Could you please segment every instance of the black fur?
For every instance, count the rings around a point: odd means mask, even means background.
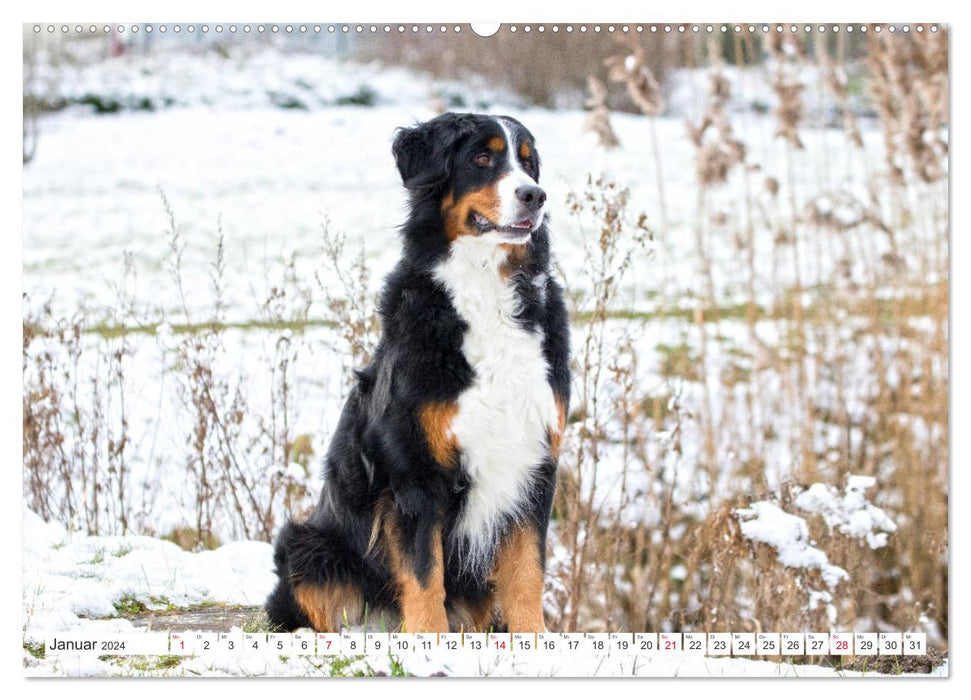
[[[451,243],[443,228],[442,202],[447,192],[456,198],[496,180],[504,173],[470,165],[470,160],[490,137],[503,132],[495,118],[470,114],[446,114],[423,124],[397,131],[392,151],[410,200],[410,214],[402,228],[403,256],[386,280],[379,305],[383,333],[370,365],[357,373],[358,381],[347,401],[324,463],[324,486],[317,508],[305,523],[287,522],[276,539],[275,562],[280,581],[265,605],[270,620],[282,630],[310,626],[310,620],[294,599],[293,585],[343,583],[358,589],[369,608],[397,609],[395,584],[386,550],[373,546],[372,531],[380,499],[389,497],[404,559],[424,585],[432,572],[432,534],[440,528],[446,551],[445,568],[446,608],[458,601],[479,601],[489,594],[488,563],[466,568],[448,533],[461,511],[469,485],[467,472],[459,464],[442,466],[434,460],[416,414],[428,402],[455,401],[474,381],[475,371],[461,351],[467,325],[455,310],[447,290],[432,275],[432,270],[448,254]],[[521,302],[518,324],[542,335],[549,384],[563,406],[568,405],[570,388],[568,319],[560,288],[550,275],[549,235],[545,221],[533,234],[512,278]],[[542,558],[556,480],[552,453],[538,469],[523,507],[502,526],[508,530],[514,517],[536,529]],[[513,119],[502,117],[530,147],[531,159],[523,166],[538,181],[539,163],[531,133]],[[544,274],[542,286],[533,282]]]

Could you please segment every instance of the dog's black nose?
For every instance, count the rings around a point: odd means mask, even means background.
[[[547,196],[544,190],[537,186],[533,185],[524,185],[517,188],[515,192],[518,199],[531,210],[535,211],[541,208],[545,203]]]

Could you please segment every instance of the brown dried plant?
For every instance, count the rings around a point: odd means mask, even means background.
[[[660,219],[659,237],[663,248],[669,229],[669,223],[665,191],[663,163],[657,136],[656,117],[664,112],[666,105],[660,86],[653,72],[646,63],[643,47],[634,34],[624,34],[619,38],[621,43],[627,50],[620,54],[608,57],[604,62],[607,67],[610,81],[624,83],[631,99],[641,112],[649,118],[649,126],[653,159],[656,171],[656,182],[658,194]]]
[[[714,37],[709,37],[709,55],[711,59],[711,69],[709,73],[709,88],[705,110],[699,124],[686,123],[689,136],[697,151],[696,164],[699,183],[704,187],[725,183],[732,168],[744,161],[746,152],[744,144],[734,136],[732,127],[726,113],[726,107],[731,97],[731,85],[722,72],[723,63],[717,41]]]
[[[341,344],[337,349],[344,362],[343,370],[345,389],[349,390],[355,380],[354,370],[362,368],[369,364],[380,333],[380,317],[378,313],[376,295],[370,284],[371,271],[368,265],[363,245],[353,259],[349,261],[345,250],[347,237],[342,231],[332,231],[329,220],[325,219],[321,225],[323,258],[329,270],[337,280],[340,289],[335,291],[324,282],[319,272],[314,272],[318,288],[322,294],[330,322],[338,328]]]
[[[801,150],[804,146],[798,132],[799,127],[804,115],[804,105],[802,99],[802,94],[805,86],[799,79],[799,69],[806,59],[806,53],[798,38],[786,31],[780,32],[776,31],[777,27],[773,26],[767,37],[767,48],[774,65],[772,88],[776,95],[778,103],[774,111],[778,125],[777,135],[783,138],[794,147]]]
[[[593,76],[588,76],[587,81],[589,96],[585,102],[585,105],[589,111],[585,127],[597,136],[599,144],[606,149],[610,149],[618,147],[620,143],[614,131],[610,121],[610,113],[606,103],[607,99],[607,90],[603,82]]]
[[[616,309],[625,276],[632,271],[636,253],[643,250],[651,236],[643,214],[632,220],[627,212],[629,192],[608,178],[588,176],[585,191],[567,198],[571,213],[583,220],[591,218],[596,231],[585,241],[586,261],[581,274],[587,290],[575,309],[586,317],[580,342],[574,354],[576,409],[565,436],[555,508],[560,525],[556,535],[568,553],[556,573],[562,590],[556,602],[555,616],[563,630],[576,630],[591,617],[587,601],[602,575],[607,575],[611,568],[594,546],[602,531],[602,499],[598,494],[598,476],[605,447],[608,424],[613,420],[617,405],[614,400],[611,364],[616,348],[609,339],[612,314]],[[617,366],[612,373],[624,375],[631,370]]]
[[[653,73],[645,62],[643,49],[631,35],[630,44],[632,51],[624,55],[615,55],[606,59],[605,63],[609,71],[609,77],[611,81],[622,83],[626,86],[630,98],[642,113],[649,116],[656,116],[663,113],[666,105],[660,87]]]
[[[849,140],[858,148],[863,148],[863,143],[856,117],[849,103],[849,95],[848,80],[845,69],[841,65],[837,65],[830,54],[824,33],[817,32],[814,37],[815,56],[819,65],[823,81],[837,101],[842,115],[843,128]]]

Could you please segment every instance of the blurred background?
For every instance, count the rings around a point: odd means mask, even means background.
[[[24,28],[24,497],[39,516],[95,534],[136,533],[168,538],[193,551],[236,539],[271,539],[287,515],[307,513],[320,490],[319,465],[355,368],[365,363],[380,331],[373,306],[383,276],[397,260],[405,200],[389,149],[394,130],[449,110],[510,114],[536,135],[551,207],[554,252],[573,315],[575,388],[550,541],[547,607],[551,630],[925,630],[936,649],[947,645],[948,227],[948,31],[934,25],[706,25],[651,29],[651,25],[504,25],[493,38],[478,37],[466,26],[336,25],[228,25],[128,26],[125,30]]]

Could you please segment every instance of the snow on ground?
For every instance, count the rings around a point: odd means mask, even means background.
[[[887,546],[888,533],[896,532],[897,526],[883,510],[867,501],[865,492],[876,484],[875,478],[861,475],[848,475],[842,497],[830,484],[814,483],[797,495],[793,503],[800,510],[821,516],[829,529],[856,538],[865,540],[872,550]],[[777,505],[767,501],[758,501],[736,511],[743,536],[752,541],[770,545],[777,550],[779,563],[791,568],[819,569],[828,586],[832,588],[848,576],[845,570],[830,564],[825,553],[811,544],[807,522],[802,518],[784,511]]]
[[[53,676],[86,677],[122,676],[209,677],[291,677],[408,675],[417,677],[444,676],[471,678],[527,677],[534,678],[828,678],[892,677],[888,674],[845,670],[813,665],[731,658],[707,657],[696,654],[677,653],[619,656],[572,655],[568,657],[536,651],[525,656],[440,652],[400,656],[342,658],[336,663],[321,658],[291,657],[286,659],[258,656],[219,656],[187,659],[170,668],[134,668],[120,661],[103,661],[95,657],[74,657],[41,661],[31,660],[25,671],[25,676],[36,677]],[[949,677],[946,661],[942,666],[920,677]]]
[[[209,552],[187,553],[172,543],[151,538],[87,536],[45,522],[26,509],[23,517],[24,547],[25,648],[42,646],[47,636],[68,632],[98,634],[139,632],[128,620],[117,617],[116,606],[138,601],[152,610],[219,603],[247,605],[261,604],[275,583],[270,545],[260,542],[235,542]],[[24,648],[25,676],[52,676],[309,676],[330,675],[335,668],[343,675],[404,673],[417,676],[442,675],[470,677],[778,677],[787,678],[873,675],[815,666],[731,658],[709,658],[686,654],[620,655],[603,656],[581,655],[568,657],[537,651],[529,655],[450,653],[444,650],[394,657],[401,667],[393,667],[392,657],[362,657],[355,660],[341,659],[336,667],[333,661],[320,658],[221,655],[188,658],[175,665],[150,662],[142,658],[85,656],[37,658]],[[934,674],[947,676],[946,666]]]
[[[23,522],[23,590],[25,611],[24,643],[42,644],[46,636],[61,632],[100,631],[129,632],[135,629],[127,620],[116,618],[118,606],[134,600],[149,609],[164,610],[173,605],[180,608],[216,603],[235,605],[262,605],[274,582],[271,545],[263,542],[232,542],[209,552],[189,553],[170,541],[140,536],[87,536],[44,521],[25,508]]]

